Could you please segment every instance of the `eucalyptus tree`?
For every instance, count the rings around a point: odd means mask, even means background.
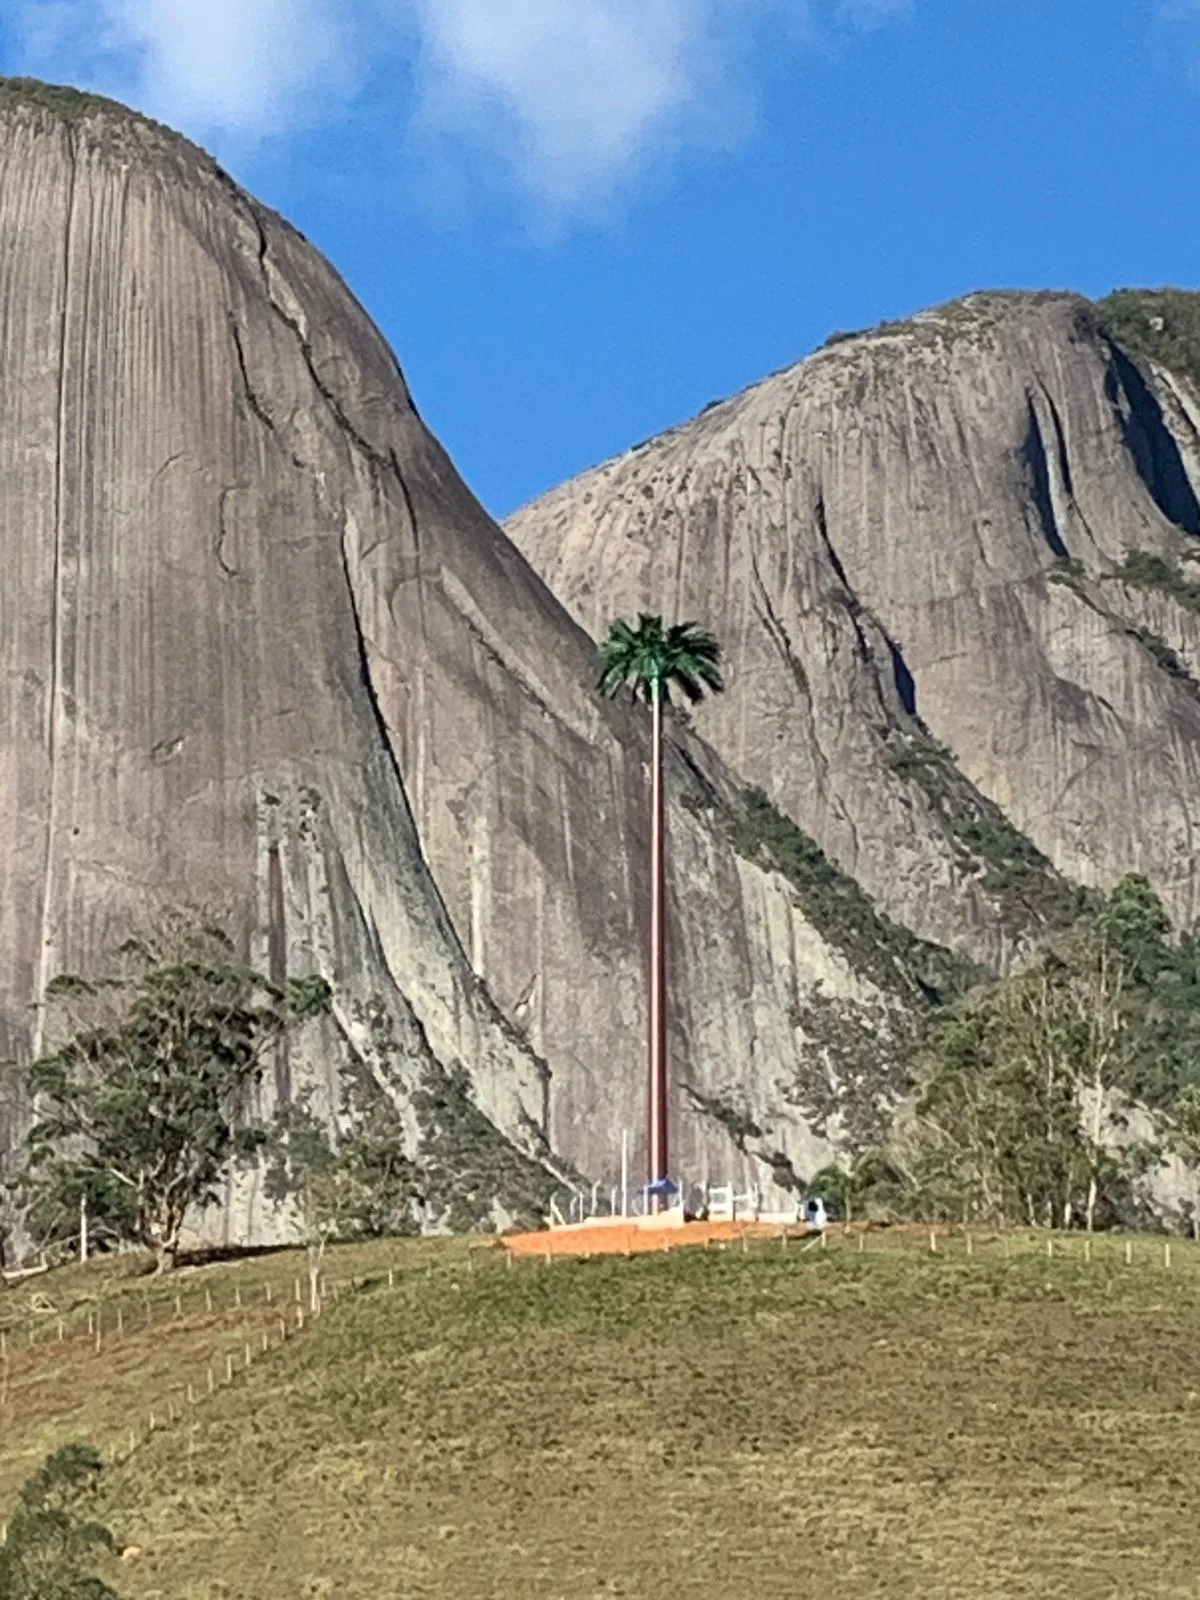
[[[220,927],[192,926],[184,915],[146,938],[127,940],[113,973],[96,979],[64,974],[49,985],[46,998],[61,1012],[63,1040],[25,1069],[27,1091],[37,1114],[27,1137],[23,1189],[32,1215],[68,1225],[84,1199],[92,1220],[116,1240],[134,1242],[153,1250],[160,1273],[175,1267],[186,1213],[214,1201],[232,1160],[258,1152],[266,1135],[245,1112],[265,1053],[297,1024],[328,1009],[329,988],[320,977],[290,978],[279,988],[241,962],[230,939]]]
[[[600,647],[602,666],[598,687],[605,696],[614,697],[625,688],[652,708],[650,871],[650,917],[648,1067],[648,1180],[652,1187],[667,1177],[669,1154],[667,1071],[666,902],[665,882],[666,825],[663,764],[663,712],[675,690],[694,705],[709,692],[720,692],[724,686],[720,668],[720,647],[714,636],[696,622],[682,622],[666,627],[661,616],[641,613],[636,625],[615,619]]]

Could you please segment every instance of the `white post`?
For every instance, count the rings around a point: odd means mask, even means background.
[[[80,1201],[80,1263],[86,1263],[88,1259],[88,1249],[89,1248],[87,1202],[86,1194],[81,1194]]]
[[[627,1217],[629,1209],[628,1161],[629,1151],[629,1138],[628,1129],[623,1129],[621,1145],[621,1217]]]

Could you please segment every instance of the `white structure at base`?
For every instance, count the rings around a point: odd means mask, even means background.
[[[762,1189],[753,1183],[741,1191],[733,1184],[684,1185],[659,1201],[660,1209],[655,1211],[647,1188],[629,1189],[626,1168],[621,1185],[606,1187],[598,1183],[573,1192],[566,1217],[553,1201],[548,1222],[551,1227],[575,1226],[589,1221],[608,1222],[620,1217],[635,1223],[648,1222],[664,1225],[683,1221],[686,1214],[714,1221],[752,1221],[783,1226],[805,1224],[817,1229],[827,1228],[830,1217],[823,1196],[798,1197],[786,1210],[766,1210]]]

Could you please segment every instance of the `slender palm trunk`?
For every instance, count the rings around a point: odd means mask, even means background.
[[[668,1167],[666,976],[665,812],[663,770],[663,724],[661,687],[656,681],[652,686],[652,799],[651,842],[649,1011],[648,1178],[651,1185],[667,1175]],[[653,1209],[660,1209],[657,1198]]]

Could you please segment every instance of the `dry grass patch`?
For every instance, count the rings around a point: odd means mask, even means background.
[[[467,1253],[462,1244],[387,1245],[335,1259],[334,1274],[363,1276],[362,1289],[114,1469],[107,1488],[109,1522],[146,1551],[117,1586],[140,1597],[411,1596],[439,1599],[717,1593],[736,1586],[793,1595],[994,1597],[1193,1596],[1200,1553],[1192,1487],[1200,1478],[1200,1360],[1196,1353],[1200,1257],[1176,1245],[1171,1270],[1147,1240],[1129,1267],[1113,1240],[1085,1264],[1076,1238],[1070,1260],[955,1243],[932,1257],[915,1242],[784,1255],[778,1248],[532,1264]],[[52,1388],[24,1391],[20,1438],[58,1441],[60,1425],[37,1410],[60,1403]],[[286,1284],[296,1263],[285,1255],[210,1271],[222,1285],[271,1267]],[[77,1396],[69,1432],[110,1422],[114,1399]],[[156,1379],[114,1369],[105,1386],[146,1406]],[[224,1331],[201,1317],[186,1320],[191,1351],[202,1355]]]

